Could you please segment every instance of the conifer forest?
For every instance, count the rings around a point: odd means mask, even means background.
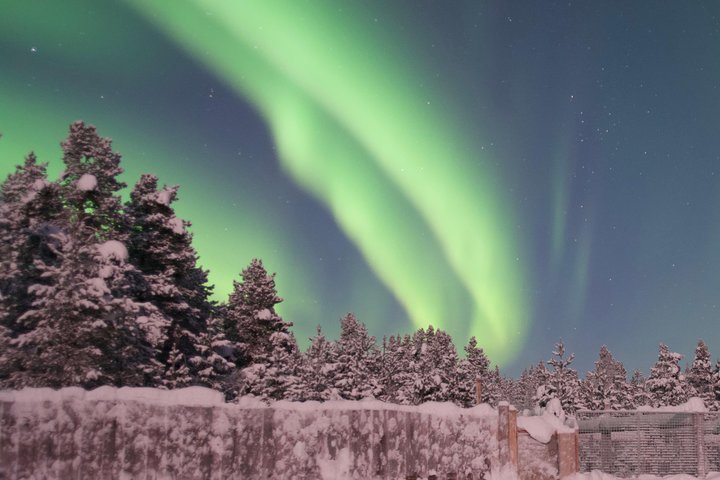
[[[476,379],[480,379],[482,401],[493,405],[502,400],[529,410],[558,397],[565,412],[677,405],[699,396],[710,410],[720,410],[720,361],[714,365],[707,345],[700,339],[693,359],[683,366],[681,356],[660,343],[657,360],[647,376],[637,370],[629,371],[602,345],[594,369],[581,376],[572,366],[574,357],[560,340],[549,357],[528,368],[517,378],[506,377],[478,345],[476,338],[454,340],[445,332],[432,326],[376,340],[361,320],[350,312],[342,318],[339,339],[326,338],[319,326],[306,351],[300,351],[292,330],[292,319],[282,319],[275,309],[282,300],[275,287],[275,274],[267,271],[260,259],[253,259],[239,275],[226,302],[214,302],[206,271],[199,265],[188,222],[175,216],[178,186],[161,186],[161,180],[149,172],[140,176],[124,202],[122,195],[128,186],[120,181],[121,157],[93,126],[75,121],[61,146],[64,171],[55,179],[47,178],[47,165],[30,153],[2,183],[0,194],[0,388],[79,386],[88,389],[100,386],[143,386],[170,389],[198,385],[220,390],[229,402],[248,394],[267,400],[285,399],[294,401],[373,398],[406,405],[445,400],[467,408],[476,402]],[[467,341],[460,352],[455,346]]]

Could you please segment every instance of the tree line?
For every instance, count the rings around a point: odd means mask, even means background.
[[[636,369],[628,382],[626,368],[603,346],[594,370],[580,380],[560,340],[550,360],[526,369],[518,379],[503,376],[472,337],[460,358],[449,334],[430,326],[410,334],[390,336],[378,343],[352,313],[342,318],[339,340],[327,340],[319,326],[307,350],[300,352],[289,322],[279,316],[275,307],[283,300],[277,294],[274,276],[255,258],[241,273],[226,303],[211,301],[212,287],[207,285],[207,271],[200,267],[187,222],[177,217],[173,207],[179,187],[159,187],[156,175],[143,174],[134,186],[127,201],[123,203],[120,159],[109,139],[101,138],[94,127],[76,121],[61,144],[65,169],[55,181],[47,178],[47,167],[31,153],[0,186],[0,388],[81,386],[88,389],[103,385],[171,388],[200,385],[220,390],[231,400],[247,393],[266,399],[317,400],[374,398],[409,405],[430,401],[450,401],[467,408],[475,403],[477,378],[481,385],[481,400],[494,405],[502,399],[524,408],[544,405],[552,398],[559,398],[565,410],[634,408],[643,405],[676,405],[699,395],[712,410],[720,406],[720,363],[713,368],[706,344],[700,340],[692,364],[683,373],[679,355],[661,344],[658,360],[646,380]]]

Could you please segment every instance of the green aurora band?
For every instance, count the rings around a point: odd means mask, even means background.
[[[271,128],[284,170],[330,209],[339,225],[354,242],[379,278],[392,290],[418,327],[431,324],[457,334],[460,325],[477,338],[495,362],[508,362],[522,345],[527,328],[527,301],[523,295],[524,276],[517,258],[511,215],[480,154],[462,139],[450,116],[442,108],[441,95],[431,95],[415,86],[420,72],[409,64],[409,56],[393,52],[394,44],[375,31],[370,35],[347,13],[339,14],[330,3],[285,1],[239,2],[218,0],[175,2],[136,0],[131,2],[149,21],[157,25],[256,106]],[[449,318],[447,304],[455,300],[453,281],[439,286],[449,270],[472,300],[473,320]],[[444,254],[444,261],[428,262],[423,249],[436,243]],[[477,158],[477,168],[468,167],[467,157]]]

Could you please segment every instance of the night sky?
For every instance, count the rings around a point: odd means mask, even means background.
[[[62,168],[60,145],[70,122],[80,119],[97,126],[123,156],[124,180],[131,186],[144,171],[159,175],[161,183],[181,184],[177,213],[193,223],[194,242],[219,300],[225,300],[241,270],[256,256],[276,273],[284,318],[295,323],[294,331],[303,347],[317,324],[336,339],[341,315],[352,310],[377,338],[431,324],[448,331],[461,347],[472,334],[506,373],[516,375],[526,366],[549,357],[553,344],[562,336],[581,373],[591,368],[603,343],[629,368],[650,369],[661,341],[690,358],[698,338],[706,339],[714,356],[720,354],[720,9],[718,2],[358,1],[291,0],[85,1],[47,2],[3,1],[0,32],[0,174],[4,179],[31,149],[49,163],[53,179]]]

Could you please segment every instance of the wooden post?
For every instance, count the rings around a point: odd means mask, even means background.
[[[518,442],[517,419],[517,410],[514,406],[510,406],[509,413],[508,440],[510,463],[514,472],[517,473],[518,469]]]
[[[557,432],[558,454],[558,473],[560,478],[579,472],[578,444],[577,446],[578,436],[578,431],[572,432]]]
[[[509,412],[510,408],[508,403],[502,400],[498,405],[498,432],[497,436],[499,455],[498,454],[499,465],[501,468],[510,464],[509,435]]]
[[[476,376],[475,383],[475,404],[478,405],[483,402],[481,400],[482,387],[482,383],[480,378]]]

